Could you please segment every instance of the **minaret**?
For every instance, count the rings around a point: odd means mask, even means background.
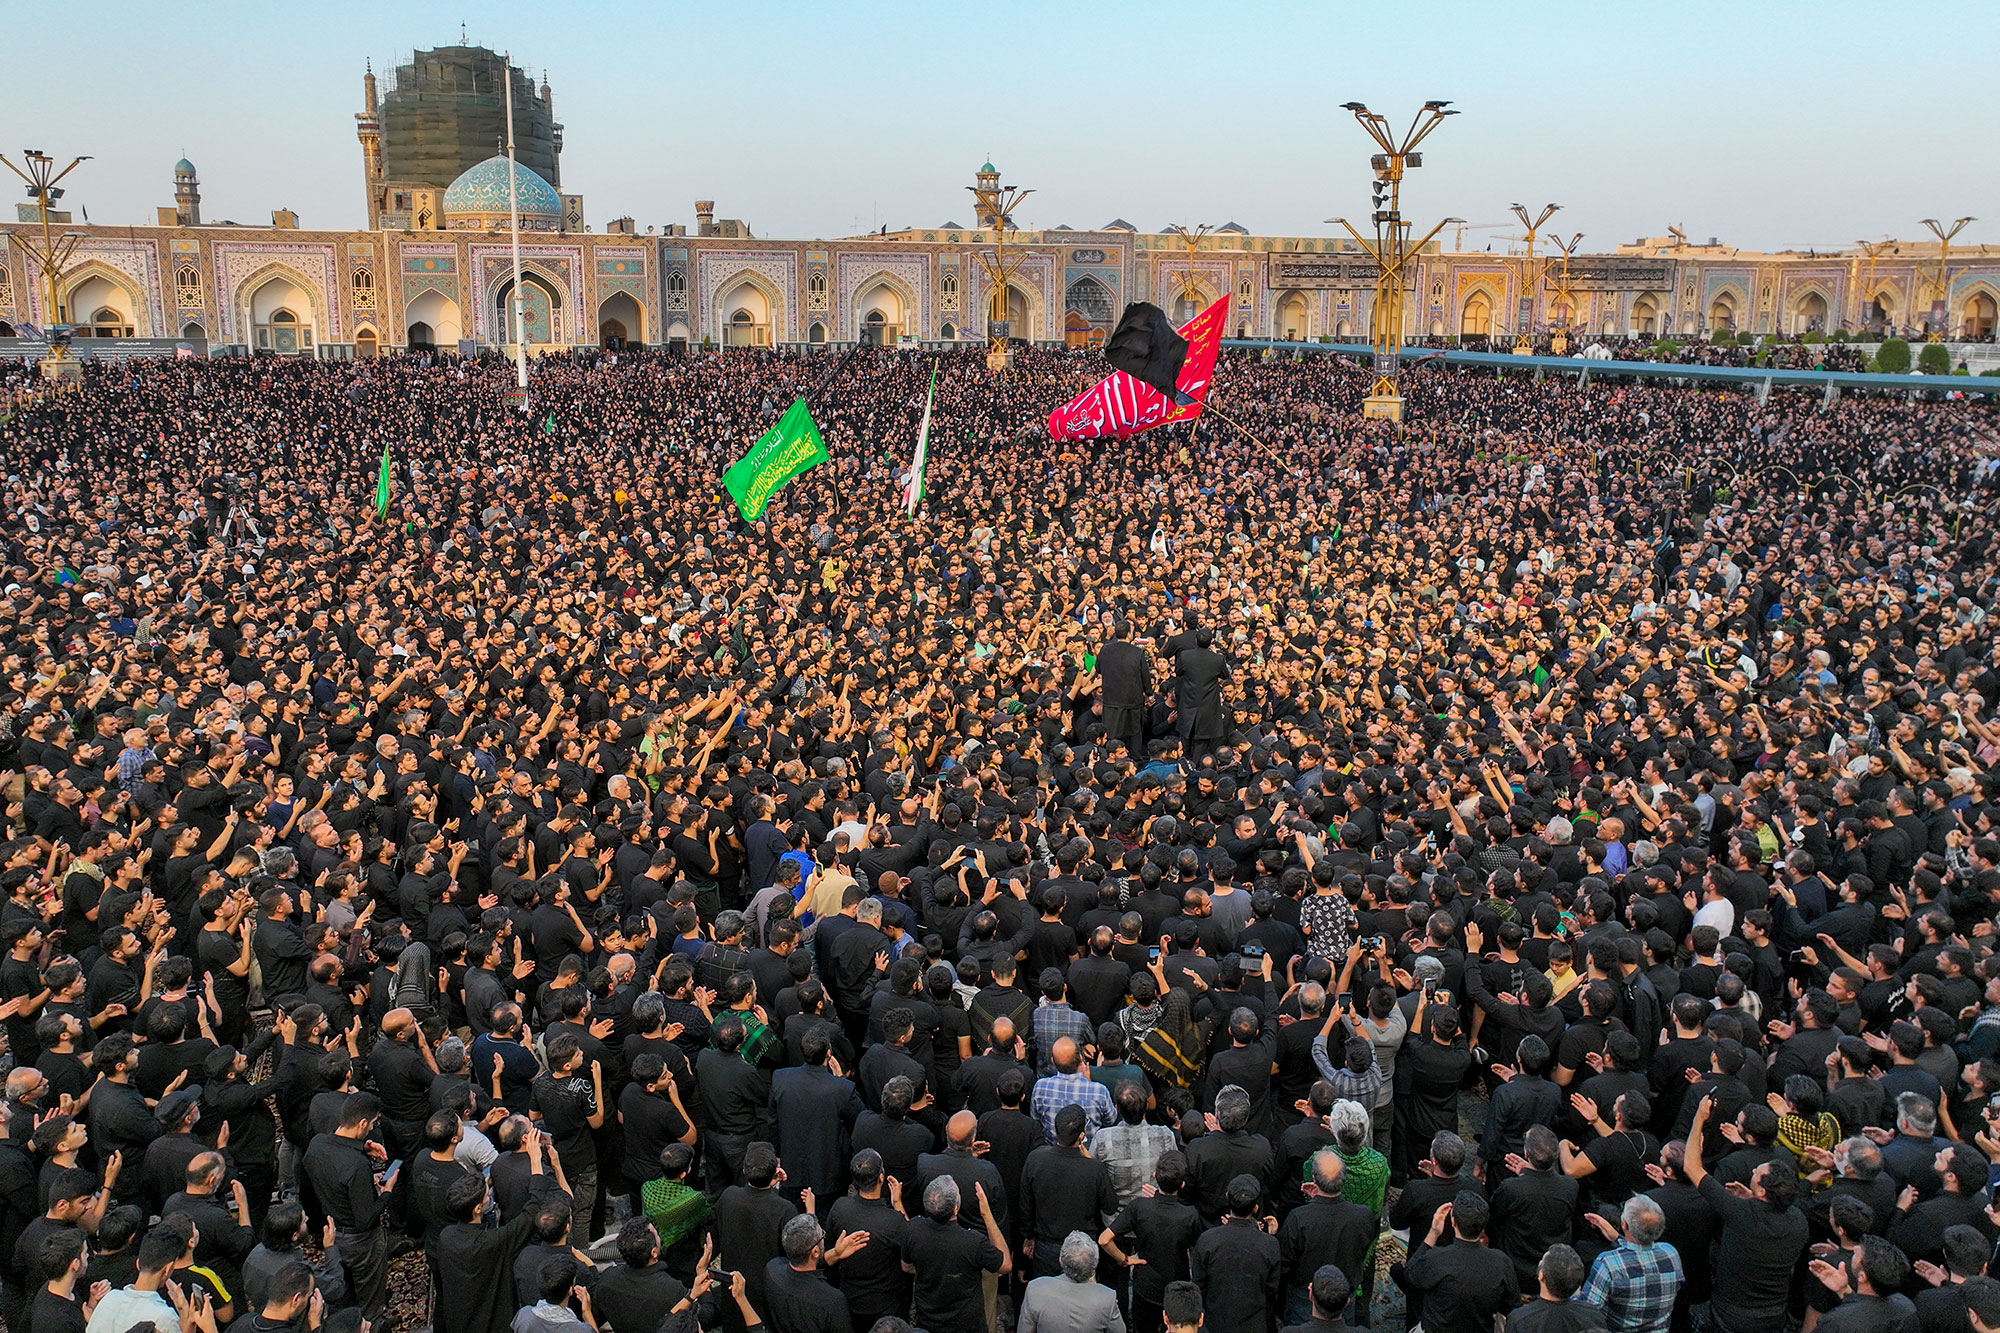
[[[371,61],[367,64],[364,79],[364,109],[356,114],[358,139],[363,149],[368,226],[371,231],[379,225],[382,202],[380,184],[382,175],[381,134],[377,85]]]
[[[199,183],[195,168],[185,157],[175,164],[174,171],[177,226],[188,227],[201,225]]]
[[[563,127],[561,123],[554,120],[553,99],[551,88],[545,72],[539,88],[539,97],[551,119],[551,133],[554,159],[555,174],[549,182],[553,185],[560,185],[560,157],[563,146]]]
[[[1000,173],[990,160],[983,164],[976,173],[977,184],[970,188],[975,195],[975,228],[980,229],[992,228],[1000,224],[999,208],[1000,186]]]

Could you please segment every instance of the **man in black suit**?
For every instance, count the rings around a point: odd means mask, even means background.
[[[1120,637],[1107,642],[1098,650],[1096,664],[1101,683],[1103,720],[1108,738],[1123,741],[1136,760],[1143,757],[1145,712],[1152,689],[1150,655],[1147,650]]]
[[[1176,658],[1178,726],[1192,759],[1205,753],[1223,738],[1227,730],[1221,692],[1222,682],[1230,678],[1227,660],[1212,649],[1213,631],[1203,627],[1195,632],[1195,646],[1181,651]]]
[[[836,1072],[829,1064],[834,1028],[829,1024],[807,1031],[801,1041],[801,1065],[780,1070],[771,1076],[770,1105],[781,1157],[793,1182],[830,1201],[846,1191],[851,1131],[864,1108],[854,1083]]]

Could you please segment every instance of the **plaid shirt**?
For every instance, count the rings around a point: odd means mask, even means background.
[[[1602,1253],[1595,1262],[1586,1283],[1576,1297],[1577,1301],[1597,1305],[1604,1311],[1607,1333],[1666,1333],[1683,1274],[1681,1259],[1673,1245],[1661,1241],[1641,1248],[1622,1238],[1616,1248]]]
[[[1108,1125],[1118,1119],[1109,1089],[1091,1079],[1084,1073],[1041,1077],[1034,1083],[1030,1099],[1030,1112],[1039,1123],[1051,1144],[1056,1141],[1055,1120],[1059,1111],[1072,1104],[1080,1106],[1086,1112],[1085,1133],[1093,1128]]]
[[[1068,1036],[1076,1041],[1080,1054],[1085,1046],[1095,1046],[1096,1032],[1088,1016],[1077,1010],[1065,1001],[1052,1003],[1045,1000],[1033,1010],[1033,1029],[1038,1077],[1046,1079],[1056,1073],[1053,1055],[1054,1046],[1061,1037]]]
[[[120,789],[129,794],[139,779],[144,765],[156,757],[150,747],[135,749],[128,747],[121,750],[117,758],[117,781]]]

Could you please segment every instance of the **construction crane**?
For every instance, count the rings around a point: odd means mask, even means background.
[[[1463,237],[1467,231],[1478,232],[1501,230],[1513,226],[1512,222],[1497,222],[1492,224],[1458,224],[1455,229],[1454,252],[1463,253]]]

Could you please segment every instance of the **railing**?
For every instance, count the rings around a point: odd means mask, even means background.
[[[1613,376],[1657,380],[1691,380],[1726,383],[1753,390],[1784,386],[1899,392],[1922,391],[2000,394],[2000,377],[1905,375],[1864,372],[1796,370],[1755,367],[1728,367],[1662,362],[1595,360],[1579,356],[1560,357],[1406,347],[1401,362],[1405,373],[1414,365],[1438,361],[1451,366],[1531,371],[1537,374],[1574,374],[1590,379]],[[1224,348],[1344,356],[1362,360],[1372,357],[1372,348],[1362,344],[1337,344],[1225,338]]]

